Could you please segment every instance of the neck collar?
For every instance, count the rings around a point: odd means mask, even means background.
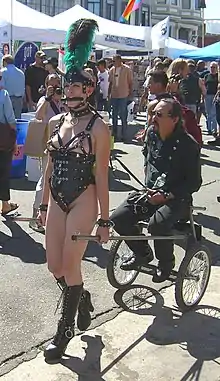
[[[88,113],[92,113],[91,112],[90,108],[88,104],[86,104],[86,106],[82,108],[78,109],[80,108],[74,109],[70,109],[70,112],[71,116],[75,118],[76,116],[77,118],[90,114]]]

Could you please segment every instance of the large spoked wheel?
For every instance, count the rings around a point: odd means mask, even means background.
[[[131,255],[131,251],[125,242],[126,241],[114,241],[110,249],[108,266],[107,267],[107,277],[109,282],[114,288],[121,289],[125,289],[133,283],[137,277],[140,272],[136,270],[126,271],[122,270],[120,267],[123,261]]]
[[[175,288],[175,296],[176,302],[180,310],[184,312],[189,310],[198,304],[201,300],[207,288],[210,276],[211,268],[211,255],[207,247],[200,244],[196,244],[189,249],[187,253],[180,266],[177,277]]]

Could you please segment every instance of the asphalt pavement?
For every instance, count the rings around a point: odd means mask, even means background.
[[[44,246],[44,236],[34,232],[29,228],[27,223],[12,222],[1,217],[0,226],[0,264],[1,268],[0,287],[0,324],[1,340],[0,363],[0,376],[6,373],[20,363],[36,356],[39,348],[52,337],[55,330],[58,317],[54,313],[60,293],[52,277],[47,269]],[[213,265],[218,265],[220,258],[219,250],[220,236],[219,214],[220,206],[216,201],[216,197],[219,193],[219,187],[220,147],[210,147],[205,144],[202,153],[203,185],[201,190],[195,195],[194,204],[207,207],[206,212],[199,212],[195,217],[196,221],[203,225],[206,242],[212,253]],[[93,316],[92,327],[96,327],[107,321],[113,319],[122,309],[114,302],[114,295],[115,291],[108,283],[105,270],[108,258],[108,247],[102,248],[95,243],[89,245],[83,263],[85,285],[91,291],[95,307],[95,311]],[[113,161],[114,171],[110,173],[110,210],[114,209],[126,196],[132,185],[138,187],[137,183],[123,170],[117,162]],[[138,178],[143,179],[143,161],[140,146],[137,142],[131,140],[128,144],[119,143],[115,144],[115,152],[118,156],[135,174]],[[25,216],[31,216],[31,212],[34,195],[35,184],[24,180],[12,180],[12,199],[20,204],[19,212]],[[141,275],[136,282],[152,286],[151,280],[148,276]],[[140,121],[129,126],[130,135],[133,136],[140,126]],[[179,262],[183,254],[183,250],[177,247],[176,254]],[[209,138],[204,133],[204,142]]]

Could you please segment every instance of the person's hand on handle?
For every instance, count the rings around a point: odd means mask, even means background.
[[[149,203],[153,205],[162,205],[166,203],[167,201],[167,200],[163,194],[159,192],[158,192],[156,193],[155,193],[148,198]]]
[[[99,243],[102,244],[104,244],[108,242],[109,240],[109,228],[107,227],[102,227],[98,226],[96,232],[96,234],[95,235],[100,237]]]

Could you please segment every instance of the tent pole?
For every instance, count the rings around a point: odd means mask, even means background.
[[[202,25],[202,47],[206,46],[205,45],[205,20],[204,9],[205,8],[201,9]]]
[[[10,31],[10,46],[11,54],[13,54],[13,0],[11,0],[11,16]]]

